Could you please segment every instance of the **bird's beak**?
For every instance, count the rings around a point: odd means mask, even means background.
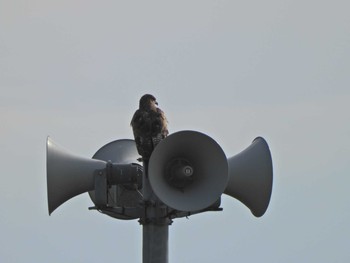
[[[155,102],[155,103],[158,107],[158,102],[156,101]]]

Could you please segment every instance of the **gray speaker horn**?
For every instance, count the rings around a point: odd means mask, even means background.
[[[100,148],[91,158],[105,161],[123,165],[128,164],[136,164],[140,163],[136,160],[140,157],[137,151],[136,145],[134,140],[126,139],[122,139],[120,140],[116,140],[109,143]],[[142,200],[142,196],[136,187],[129,188],[122,185],[112,185],[107,189],[108,201],[108,207],[138,207]],[[139,217],[136,216],[125,215],[125,210],[123,209],[121,213],[111,212],[109,214],[108,210],[101,211],[106,214],[112,217],[120,219],[135,219]],[[89,191],[90,198],[96,205],[96,194],[94,189],[93,191]],[[142,185],[142,170],[141,170],[139,180]],[[124,170],[123,174],[127,174]],[[141,165],[139,169],[142,169]]]
[[[105,169],[107,163],[104,161],[79,157],[70,153],[66,150],[58,145],[49,137],[47,139],[47,181],[48,203],[49,215],[58,207],[66,201],[75,196],[88,191],[94,190],[95,183],[94,178],[98,170]]]
[[[197,211],[208,207],[218,200],[226,187],[228,179],[228,166],[226,157],[222,149],[213,139],[206,135],[195,131],[181,131],[172,134],[159,143],[153,152],[150,158],[148,171],[149,181],[154,192],[163,203],[174,209],[182,211]]]
[[[259,217],[263,215],[267,209],[270,199],[272,190],[273,172],[271,154],[267,142],[261,137],[257,137],[250,146],[238,154],[228,159],[229,171],[229,181],[225,190],[224,193],[239,200],[250,209],[254,216]]]

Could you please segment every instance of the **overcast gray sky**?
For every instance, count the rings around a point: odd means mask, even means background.
[[[350,5],[348,1],[285,0],[249,1],[208,0],[166,1],[71,0],[51,1],[0,0],[0,162],[1,166],[0,203],[0,262],[142,262],[142,229],[138,222],[117,220],[87,209],[92,204],[87,193],[71,199],[48,217],[46,183],[46,139],[48,135],[74,153],[89,158],[103,145],[113,140],[133,137],[129,123],[141,95],[151,93],[157,97],[160,106],[168,116],[170,132],[188,129],[205,132],[220,144],[229,158],[248,146],[255,137],[263,136],[269,144],[273,159],[274,185],[270,206],[263,218],[255,218],[244,205],[228,196],[222,196],[223,212],[196,215],[186,219],[177,219],[170,228],[170,262],[225,262],[310,263],[349,262],[350,210],[349,199],[350,111]]]

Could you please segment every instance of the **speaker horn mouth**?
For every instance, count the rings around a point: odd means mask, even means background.
[[[148,170],[149,181],[153,191],[158,198],[166,205],[176,210],[183,211],[198,211],[206,208],[210,206],[219,199],[226,187],[228,179],[228,164],[227,159],[223,151],[216,141],[210,137],[202,133],[194,131],[180,131],[170,135],[160,142],[154,150],[150,158]]]
[[[192,184],[194,177],[194,170],[190,162],[185,159],[181,158],[171,160],[166,166],[165,171],[165,177],[167,181],[170,185],[183,191],[186,187]]]

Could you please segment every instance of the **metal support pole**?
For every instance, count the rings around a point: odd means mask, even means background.
[[[168,263],[168,231],[169,225],[158,225],[151,223],[143,225],[143,263]]]
[[[166,210],[166,208],[155,195],[153,192],[148,179],[148,161],[144,161],[143,187],[142,189],[144,201],[145,210],[144,211],[144,216],[140,220],[140,222],[143,226],[143,263],[168,263],[168,235],[169,225],[171,224],[171,220],[165,216],[164,210]]]

